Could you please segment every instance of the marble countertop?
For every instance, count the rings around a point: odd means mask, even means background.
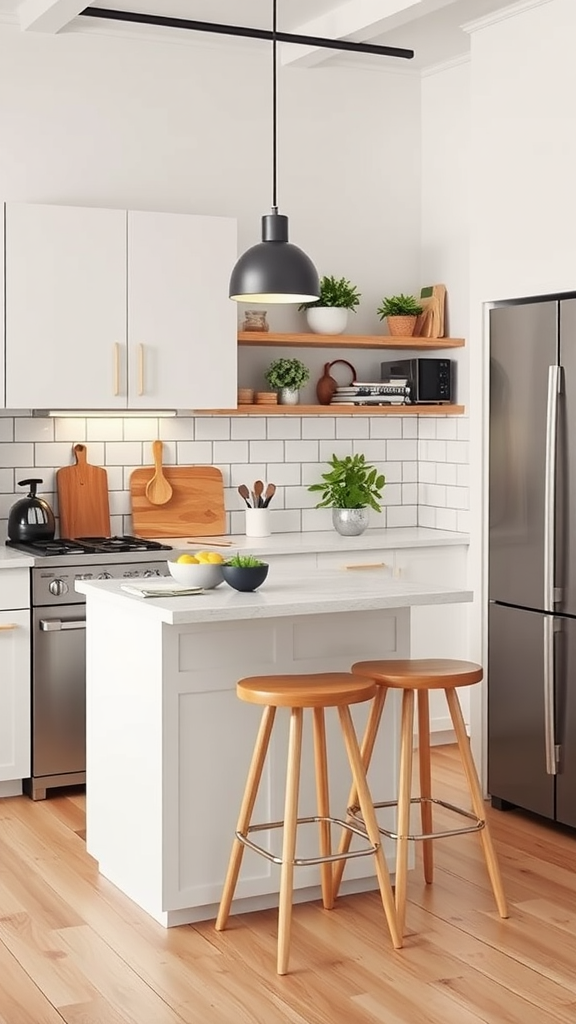
[[[211,539],[229,541],[231,550],[248,551],[260,557],[274,555],[329,552],[343,552],[420,547],[469,545],[470,539],[468,534],[420,527],[399,528],[366,530],[361,536],[343,537],[334,530],[311,532],[274,534],[265,538],[251,538],[244,535],[231,535]],[[212,547],[209,538],[191,545],[188,538],[169,538],[162,541],[177,549],[190,551],[191,547]],[[213,545],[214,549],[226,554],[226,548]]]
[[[0,570],[27,567],[34,565],[35,561],[34,557],[12,548],[4,545],[0,545]]]
[[[471,591],[428,584],[412,584],[392,579],[382,570],[358,573],[342,569],[314,570],[305,574],[271,567],[268,578],[259,590],[252,593],[239,593],[224,583],[217,588],[196,595],[167,598],[144,598],[122,591],[122,581],[76,581],[76,589],[88,597],[88,626],[90,622],[90,598],[95,597],[120,610],[142,616],[143,622],[151,619],[173,625],[338,612],[348,612],[439,604],[469,602],[474,597]]]

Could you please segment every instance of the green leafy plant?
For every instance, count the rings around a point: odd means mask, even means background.
[[[323,276],[320,282],[320,296],[316,301],[299,305],[299,311],[316,307],[335,307],[344,308],[355,312],[355,306],[359,305],[360,296],[355,285],[345,278],[337,279],[333,276]]]
[[[245,555],[237,554],[224,562],[225,565],[238,567],[241,568],[254,568],[263,566],[266,564],[254,556],[249,554]]]
[[[321,474],[322,482],[308,486],[309,491],[322,493],[322,499],[315,507],[360,508],[369,506],[379,512],[381,508],[382,489],[385,483],[385,477],[374,467],[366,463],[364,454],[348,456],[342,459],[333,454],[328,463],[331,468],[329,472]]]
[[[383,299],[382,304],[377,311],[381,320],[390,316],[418,316],[423,312],[423,308],[413,296],[401,294],[389,297]]]
[[[276,389],[281,389],[286,388],[294,390],[298,389],[310,379],[310,372],[306,366],[298,359],[294,358],[280,358],[272,361],[264,375],[267,382],[270,387]]]

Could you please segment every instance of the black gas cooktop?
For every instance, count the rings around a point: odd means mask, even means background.
[[[51,540],[41,540],[25,542],[7,541],[7,545],[37,556],[45,556],[99,554],[111,554],[129,552],[146,552],[164,550],[172,550],[170,546],[154,541],[132,536],[117,536],[113,537],[85,537],[76,539],[58,538]]]

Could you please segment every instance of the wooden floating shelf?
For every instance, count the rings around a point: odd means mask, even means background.
[[[238,332],[238,345],[265,346],[298,346],[344,348],[368,348],[403,349],[436,350],[441,349],[463,347],[466,340],[459,338],[431,338],[376,335],[329,335],[310,333],[243,332]]]
[[[248,404],[234,409],[216,409],[204,410],[197,414],[230,416],[247,415],[272,416],[286,415],[290,416],[323,415],[362,415],[366,416],[381,415],[441,415],[462,415],[465,411],[465,407],[461,405],[450,404],[438,405],[394,405],[382,406],[316,405]]]

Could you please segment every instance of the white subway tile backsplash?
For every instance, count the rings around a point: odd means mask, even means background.
[[[34,465],[34,445],[31,443],[0,443],[0,467],[17,467],[23,465]]]
[[[435,466],[436,470],[436,481],[438,484],[453,485],[457,485],[457,466],[453,463],[439,463]]]
[[[406,416],[402,421],[402,437],[405,439],[414,439],[418,437],[418,421],[416,416]]]
[[[0,519],[7,519],[10,509],[17,499],[17,496],[13,493],[0,493]],[[25,495],[22,493],[21,498]]]
[[[297,485],[311,482],[315,480],[307,480],[304,478],[305,472],[311,471],[318,472],[316,464],[304,464],[301,466],[296,463],[270,463],[266,465],[265,477],[267,482],[272,482],[279,486],[282,485]]]
[[[143,458],[142,443],[139,441],[121,442],[106,442],[105,451],[106,463],[110,465],[123,465],[128,464],[139,465],[143,464]],[[148,464],[148,452],[146,455],[146,464]]]
[[[102,417],[87,418],[86,425],[86,441],[122,441],[124,436],[123,429],[124,420],[122,418],[112,417],[108,418]]]
[[[369,420],[370,428],[370,438],[376,439],[380,438],[385,439],[402,438],[402,418],[385,415],[381,417],[377,416]]]
[[[263,441],[251,441],[249,445],[249,462],[284,462],[284,442],[280,440],[265,440]],[[299,442],[290,442],[298,444]]]
[[[417,459],[418,451],[418,444],[417,440],[409,440],[389,440],[387,443],[387,461],[399,460],[404,461],[413,461]]]
[[[249,443],[246,441],[213,441],[213,461],[218,464],[227,463],[231,464],[240,462],[245,463],[250,461],[249,454]]]
[[[456,519],[457,525],[455,529],[459,532],[469,533],[471,529],[471,514],[469,510],[458,510],[456,514]]]
[[[163,440],[171,440],[175,441],[186,440],[194,440],[194,418],[189,416],[177,416],[175,417],[160,417],[158,423],[158,437]]]
[[[131,510],[130,495],[124,491],[110,491],[109,498],[110,514],[120,516],[129,515]]]
[[[15,421],[12,417],[8,416],[0,419],[0,442],[12,442],[14,439]]]
[[[334,530],[332,522],[332,514],[331,509],[317,509],[313,508],[302,511],[302,532],[309,532],[329,530]]]
[[[446,456],[449,461],[459,463],[468,463],[469,459],[469,444],[465,441],[446,441]]]
[[[412,462],[402,462],[402,482],[418,482],[418,464],[416,460]]]
[[[436,431],[437,425],[437,419],[433,417],[426,417],[421,418],[419,422],[418,433],[417,437],[421,440],[431,440],[436,439],[437,435]]]
[[[312,508],[316,505],[319,498],[319,494],[311,492],[305,487],[292,487],[285,488],[284,493],[284,503],[286,508],[300,508],[298,509]]]
[[[418,457],[421,461],[432,462],[444,462],[447,460],[446,451],[446,446],[448,442],[444,440],[418,440]]]
[[[304,421],[300,417],[292,416],[276,416],[267,418],[267,437],[271,440],[276,440],[299,439],[302,435],[302,428]]]
[[[469,419],[466,417],[457,417],[457,440],[469,440],[470,432]]]
[[[68,441],[73,445],[77,443],[82,443],[86,441],[87,421],[81,417],[63,417],[54,419],[54,440],[58,442]]]
[[[336,437],[344,439],[348,438],[355,439],[367,439],[369,436],[369,422],[368,417],[354,416],[341,416],[336,421]]]
[[[265,439],[267,435],[266,430],[266,421],[265,417],[246,416],[232,419],[231,424],[231,440],[258,440]]]
[[[386,509],[386,524],[388,528],[414,527],[418,525],[418,506],[416,504],[412,505],[391,506]]]
[[[434,484],[424,484],[420,483],[418,486],[418,491],[419,503],[442,508],[446,508],[446,487]]]
[[[317,463],[319,458],[319,444],[322,443],[315,440],[290,440],[285,442],[285,462],[313,462]]]
[[[437,419],[437,430],[436,435],[437,439],[453,440],[457,439],[457,421],[452,417],[446,417]]]
[[[68,442],[40,442],[34,444],[34,462],[37,467],[43,467],[66,466],[75,463],[72,447]]]
[[[387,484],[402,482],[403,463],[399,462],[388,462],[386,463],[372,463],[378,471],[384,474]]]
[[[336,422],[334,418],[327,416],[319,416],[315,417],[307,417],[302,420],[302,439],[330,439],[336,437]]]
[[[387,506],[392,505],[397,505],[402,504],[402,484],[389,484],[387,483],[382,493],[383,495],[383,504]]]
[[[352,440],[346,439],[336,439],[334,440],[320,440],[318,443],[318,451],[319,461],[322,463],[328,462],[334,453],[339,459],[353,454],[352,444]],[[323,471],[328,468],[324,466]]]
[[[123,419],[123,441],[146,441],[151,442],[159,438],[159,433],[158,418],[137,417]]]
[[[166,441],[162,441],[162,462],[166,465],[175,465],[177,461],[177,446],[178,442],[174,440]],[[143,464],[154,464],[154,458],[151,444],[143,443],[142,450]]]
[[[213,458],[212,441],[177,441],[177,458],[178,464],[188,465],[193,464],[203,465],[212,464]]]
[[[469,509],[469,504],[468,498],[469,494],[469,489],[466,487],[446,487],[446,501],[447,507],[454,509]]]
[[[421,498],[419,498],[418,513],[418,526],[435,529],[436,527],[436,508],[423,504]]]
[[[54,420],[51,418],[29,417],[31,418],[17,418],[14,422],[14,441],[50,442],[54,440]],[[0,428],[6,423],[10,420],[0,421]],[[12,440],[12,436],[8,439]]]
[[[353,448],[353,454],[364,454],[366,461],[372,464],[378,462],[385,462],[389,461],[388,452],[388,445],[395,443],[402,443],[392,440],[375,439],[371,440],[356,440],[352,442]]]
[[[0,471],[0,493],[8,493],[13,495],[14,491],[14,470],[1,468]]]
[[[470,481],[470,469],[468,463],[464,464],[458,464],[456,467],[457,473],[457,477],[456,482],[459,487],[469,487]]]
[[[455,531],[457,528],[457,512],[453,509],[437,507],[436,510],[436,528],[438,529]]]
[[[438,464],[431,462],[420,462],[418,465],[418,475],[417,479],[419,483],[436,483],[438,467]]]
[[[231,435],[231,417],[197,417],[194,422],[195,424],[195,439],[198,441],[216,441],[229,440]]]
[[[124,467],[120,466],[111,466],[106,468],[108,487],[109,491],[121,491],[125,489],[124,484]]]
[[[302,527],[301,522],[301,514],[300,510],[274,509],[271,508],[270,520],[272,533],[289,532],[300,532]]]
[[[418,499],[418,483],[409,483],[405,484],[403,483],[401,487],[401,499],[402,505],[410,506],[411,505],[416,506]]]
[[[237,487],[242,484],[246,484],[250,490],[253,484],[256,479],[262,479],[263,482],[268,482],[266,467],[265,463],[234,463],[230,465],[230,486]],[[242,503],[240,496],[238,500]]]

